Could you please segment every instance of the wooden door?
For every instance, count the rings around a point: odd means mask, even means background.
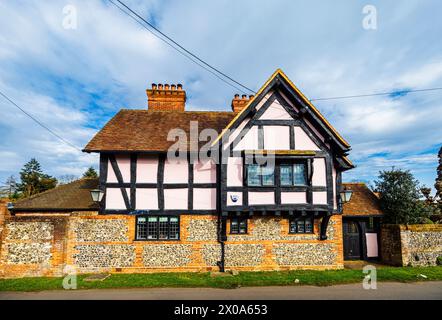
[[[361,236],[359,228],[357,222],[353,221],[343,221],[343,230],[344,260],[356,260],[361,259]]]

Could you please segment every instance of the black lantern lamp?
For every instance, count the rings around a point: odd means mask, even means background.
[[[96,189],[92,189],[94,190],[90,190],[91,197],[93,201],[93,202],[97,203],[101,202],[102,199],[104,195],[104,192],[102,190]]]
[[[342,204],[349,202],[351,199],[353,192],[352,190],[345,188],[340,192],[340,199]]]

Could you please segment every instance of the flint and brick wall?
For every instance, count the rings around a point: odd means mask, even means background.
[[[381,251],[382,259],[385,263],[397,266],[429,266],[436,265],[437,257],[442,256],[442,225],[411,225],[407,226],[401,225],[383,225],[381,232]]]
[[[220,259],[221,247],[217,240],[217,216],[180,215],[180,240],[168,241],[135,241],[135,217],[123,215],[76,215],[78,216],[30,217],[22,216],[10,217],[6,221],[0,244],[0,277],[45,276],[62,276],[66,271],[66,267],[73,268],[79,273],[117,272],[128,273],[161,272],[181,272],[218,271],[217,263]],[[226,269],[247,270],[329,269],[343,268],[341,216],[333,216],[328,227],[328,240],[319,241],[319,220],[315,220],[314,234],[306,235],[292,235],[288,233],[288,220],[284,218],[264,217],[256,217],[249,219],[247,235],[228,235],[225,250]]]

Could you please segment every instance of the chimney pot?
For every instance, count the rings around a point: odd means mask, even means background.
[[[171,85],[167,83],[165,84],[157,83],[159,84],[152,83],[152,89],[147,89],[146,91],[148,99],[148,110],[155,111],[170,111],[183,112],[185,111],[186,93],[182,88],[182,84],[178,84],[179,91],[176,91],[177,86],[175,84]]]
[[[249,99],[253,99],[254,97],[254,95],[249,95]]]
[[[231,104],[232,110],[233,112],[237,113],[241,111],[247,104],[249,100],[245,94],[240,98],[240,96],[239,94],[235,94]]]
[[[177,84],[177,90],[182,90],[183,86],[182,88],[182,84],[178,83],[180,84]]]

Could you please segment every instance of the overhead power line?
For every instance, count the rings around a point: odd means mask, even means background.
[[[59,135],[39,120],[21,107],[5,94],[4,93],[0,91],[0,95],[2,96],[9,102],[17,108],[23,113],[39,125],[49,132],[58,139],[64,143],[77,150],[81,152],[82,152],[82,150],[76,146]]]
[[[128,12],[119,6],[112,0],[107,0],[115,6],[121,11],[133,19],[144,28],[156,37],[164,42],[170,46],[178,52],[186,57],[198,65],[214,75],[219,79],[229,85],[233,87],[243,93],[247,93],[243,90],[246,90],[251,93],[255,93],[255,91],[242,84],[231,77],[217,68],[208,63],[204,60],[181,45],[173,39],[167,35],[157,28],[155,26],[145,19],[123,2],[119,0],[115,0],[124,7]],[[145,25],[135,18],[139,19],[147,25]],[[243,88],[241,89],[237,87],[237,86]],[[236,86],[232,84],[233,83],[237,85]],[[230,84],[228,81],[232,82]]]
[[[251,93],[256,94],[256,92],[210,64],[190,51],[160,30],[148,21],[122,1],[120,0],[115,0],[125,8],[124,9],[118,5],[112,0],[108,0],[121,11],[127,15],[156,37],[196,64],[198,65],[225,83],[243,93],[246,93],[244,89]],[[368,97],[398,94],[403,94],[441,90],[442,88],[439,87],[435,88],[431,88],[408,90],[385,92],[368,94],[364,94],[344,96],[327,97],[323,97],[310,99],[311,102],[316,101],[336,100]]]
[[[340,96],[332,97],[318,98],[310,99],[310,101],[317,101],[334,100],[347,99],[356,98],[369,97],[376,96],[393,95],[397,94],[398,95],[404,94],[405,95],[409,93],[425,92],[432,91],[442,90],[442,87],[437,87],[433,88],[417,89],[412,89],[398,90],[389,92],[385,92],[369,94],[352,95],[346,96]]]

